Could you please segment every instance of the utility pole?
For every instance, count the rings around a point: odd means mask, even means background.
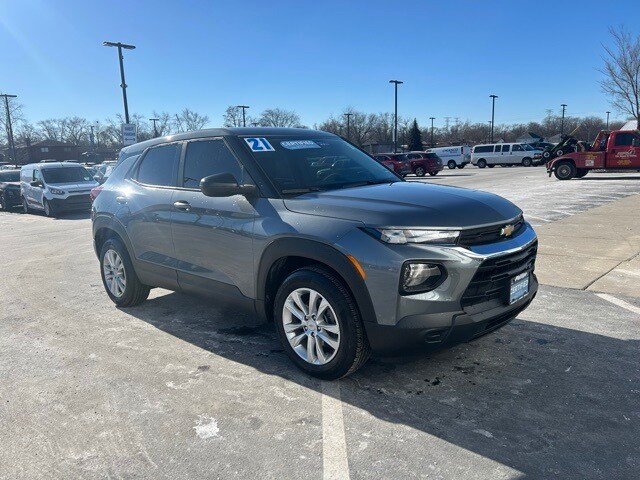
[[[91,149],[92,153],[95,153],[94,131],[94,125],[90,125],[90,137]]]
[[[345,113],[344,116],[346,116],[347,120],[347,140],[351,141],[350,140],[350,117],[354,114],[352,113]]]
[[[495,99],[499,97],[498,96],[493,94],[489,96],[492,98],[492,112],[491,125],[490,142],[493,143],[494,139],[494,132],[495,112]]]
[[[17,164],[17,160],[16,156],[14,140],[12,127],[10,110],[9,105],[9,98],[17,98],[17,95],[4,94],[0,94],[0,97],[4,98],[5,107],[6,111],[7,133],[8,138],[12,156],[13,164]]]
[[[154,138],[158,137],[158,132],[156,126],[156,122],[160,120],[157,118],[151,118],[148,120],[153,122]]]
[[[398,115],[398,100],[397,102],[398,94],[398,85],[404,82],[397,80],[390,80],[389,83],[395,84],[395,93],[394,128],[394,134],[393,138],[394,148],[394,153],[397,153],[397,137]]]
[[[118,52],[119,62],[121,81],[121,85],[123,96],[124,107],[125,115],[125,120],[128,125],[130,122],[126,90],[127,86],[125,80],[122,49],[126,49],[131,50],[136,48],[135,46],[121,43],[122,42],[109,42],[105,41],[102,46],[113,47],[118,47]]]
[[[243,105],[237,105],[236,108],[240,108],[242,109],[242,113],[243,127],[246,127],[246,118],[245,113],[246,109],[250,108],[249,106]]]
[[[567,104],[561,104],[562,110],[561,129],[561,136],[563,135],[564,129],[565,110],[567,106]]]
[[[606,114],[607,114],[606,125],[606,130],[610,129],[609,128],[609,116],[611,112],[609,111],[607,111]]]
[[[430,117],[431,123],[431,147],[434,147],[434,123],[435,117]]]

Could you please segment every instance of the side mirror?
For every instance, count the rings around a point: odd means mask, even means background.
[[[206,196],[211,197],[226,197],[240,194],[247,196],[253,195],[256,191],[256,187],[253,185],[239,185],[233,175],[229,173],[222,173],[203,178],[200,183],[201,192]]]
[[[32,187],[43,187],[43,185],[41,181],[36,180],[36,181],[29,182]]]
[[[640,147],[640,139],[636,138],[635,137],[632,141],[632,146],[635,147]]]

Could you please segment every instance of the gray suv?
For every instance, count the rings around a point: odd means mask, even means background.
[[[92,208],[94,242],[107,295],[121,308],[143,303],[153,287],[204,295],[274,322],[285,352],[301,369],[320,378],[334,379],[350,374],[365,363],[371,351],[394,352],[416,346],[440,348],[476,338],[506,324],[530,304],[539,286],[534,273],[537,237],[516,206],[499,196],[472,190],[405,181],[358,148],[331,133],[302,129],[258,128],[230,128],[185,133],[157,139],[140,154],[123,159],[103,187]]]

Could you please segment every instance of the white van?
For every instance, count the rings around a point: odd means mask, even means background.
[[[542,152],[534,149],[529,144],[513,143],[500,143],[496,144],[487,144],[474,146],[471,154],[471,163],[481,168],[487,167],[491,168],[497,165],[521,165],[527,167],[531,166],[539,162],[542,158]]]
[[[20,191],[24,212],[28,213],[33,210],[41,210],[48,216],[53,216],[64,211],[79,210],[89,211],[91,207],[90,191],[98,185],[86,168],[76,163],[57,162],[47,163],[29,164],[22,167],[20,171]]]
[[[449,147],[440,147],[428,149],[425,151],[428,153],[434,153],[440,157],[443,163],[447,165],[449,169],[455,169],[456,167],[461,169],[471,162],[471,146],[451,146]]]

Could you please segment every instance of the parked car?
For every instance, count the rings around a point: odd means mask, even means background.
[[[72,163],[48,163],[27,164],[20,169],[20,194],[24,212],[28,213],[32,210],[41,210],[48,216],[53,217],[63,212],[77,210],[89,210],[91,203],[89,196],[90,190],[99,184],[92,179],[88,171],[80,165]]]
[[[117,163],[115,162],[105,162],[97,166],[96,167],[95,172],[92,176],[93,179],[100,184],[102,184],[108,179]]]
[[[471,162],[471,146],[450,146],[448,147],[440,147],[427,149],[426,152],[436,154],[449,169],[455,169],[456,167],[461,169]]]
[[[433,153],[419,152],[411,152],[401,155],[400,158],[404,161],[408,161],[411,167],[411,171],[417,176],[421,177],[428,173],[429,175],[434,176],[439,172],[443,170],[443,163],[439,156]]]
[[[471,158],[471,163],[481,168],[489,167],[492,168],[497,165],[507,166],[512,165],[521,165],[527,167],[543,162],[542,157],[542,152],[534,149],[527,144],[513,143],[499,143],[497,144],[486,144],[473,147]]]
[[[0,210],[8,210],[21,205],[20,190],[20,170],[2,170],[0,173]]]
[[[440,348],[475,338],[505,325],[529,305],[538,290],[534,267],[537,245],[536,235],[518,207],[502,197],[483,192],[403,180],[362,151],[333,134],[305,129],[259,128],[208,129],[165,137],[141,154],[123,160],[92,205],[94,245],[106,294],[119,307],[131,307],[145,301],[152,286],[201,294],[217,299],[219,303],[273,321],[286,354],[301,369],[320,378],[335,379],[352,373],[365,363],[371,351],[404,351],[410,346]],[[328,170],[314,166],[317,157],[341,158]]]
[[[400,158],[404,156],[401,154],[386,153],[382,154],[377,154],[373,157],[385,166],[399,175],[404,176],[414,172],[412,172],[411,164],[405,159]]]

